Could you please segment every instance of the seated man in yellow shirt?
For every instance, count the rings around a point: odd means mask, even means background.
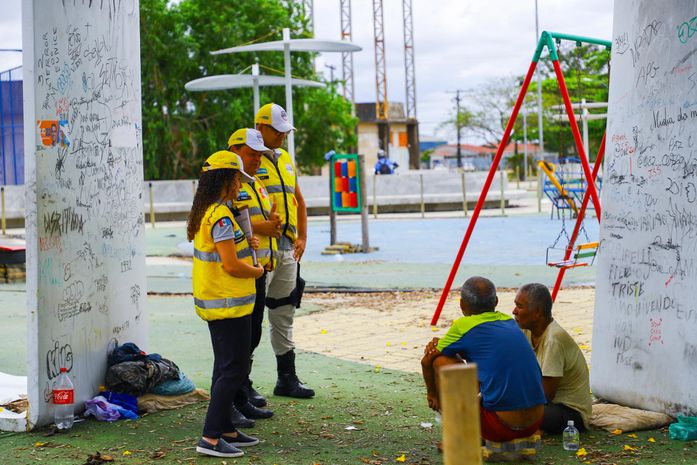
[[[560,434],[567,426],[568,420],[573,420],[576,427],[582,432],[588,427],[591,414],[591,397],[588,368],[584,357],[576,342],[552,317],[552,299],[547,287],[538,283],[532,283],[522,286],[517,293],[513,314],[520,328],[524,330],[533,348],[542,372],[543,386],[547,402],[544,409],[544,416],[541,428],[544,432],[551,434]]]

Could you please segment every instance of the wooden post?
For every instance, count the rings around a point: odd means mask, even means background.
[[[424,183],[423,174],[420,174],[420,203],[421,217],[424,218],[425,216],[425,211],[424,190]]]
[[[153,188],[153,183],[149,181],[149,193],[150,215],[150,221],[153,228],[155,227],[155,214],[154,209]]]
[[[375,219],[377,219],[378,215],[378,208],[376,192],[377,176],[375,173],[373,176],[373,188],[372,192],[373,202],[373,214]]]
[[[515,170],[516,184],[516,188],[519,189],[520,189],[519,168],[520,167],[516,165]]]
[[[5,200],[5,190],[3,185],[1,188],[0,186],[1,208],[1,217],[2,235],[6,235],[6,221]]]
[[[468,208],[466,194],[466,175],[464,170],[462,170],[461,173],[462,194],[463,196],[463,206],[464,216],[468,218]]]
[[[505,169],[501,166],[500,175],[500,199],[501,215],[505,217],[505,201],[504,188],[505,180],[504,178],[506,173]]]
[[[364,173],[366,173],[365,166],[365,156],[360,154],[358,155],[359,163],[359,184],[361,199],[360,198],[361,208],[361,218],[362,240],[362,253],[368,253],[371,251],[369,241],[368,218],[369,212],[367,202],[367,194],[366,189],[367,185]]]
[[[443,446],[444,465],[482,465],[480,421],[480,411],[478,395],[479,389],[476,364],[444,366],[439,372],[439,390],[442,414]]]

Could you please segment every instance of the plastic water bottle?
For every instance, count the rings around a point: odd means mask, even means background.
[[[65,430],[69,429],[73,426],[74,418],[74,387],[67,372],[67,368],[60,368],[60,373],[53,384],[54,421],[57,428],[61,430]]]
[[[575,426],[573,420],[569,420],[567,428],[563,432],[563,448],[568,451],[577,451],[579,448],[580,440],[580,436],[579,432]]]

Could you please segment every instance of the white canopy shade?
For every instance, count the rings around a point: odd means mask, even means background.
[[[185,89],[194,92],[224,90],[238,88],[254,87],[255,83],[259,86],[281,86],[285,85],[285,78],[280,76],[274,76],[262,75],[256,76],[244,74],[228,74],[224,75],[217,75],[200,78],[190,81],[185,84]],[[301,79],[292,79],[292,86],[317,87],[325,87],[325,84],[320,82]]]
[[[289,42],[291,52],[356,52],[362,50],[362,48],[350,42],[344,41],[309,39],[291,39]],[[213,51],[209,53],[214,55],[230,53],[250,52],[261,51],[284,51],[284,47],[285,41],[281,40],[256,44],[246,45]]]

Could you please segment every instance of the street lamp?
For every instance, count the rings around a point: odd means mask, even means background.
[[[283,28],[283,40],[240,46],[210,52],[214,55],[232,53],[248,52],[271,51],[284,51],[284,57],[285,87],[286,95],[286,111],[288,115],[289,123],[293,126],[292,86],[290,52],[354,52],[362,50],[362,48],[347,41],[324,40],[312,39],[290,39],[290,31],[288,28]],[[288,151],[294,161],[295,159],[294,134],[292,130],[288,136]]]
[[[277,76],[261,75],[258,74],[258,64],[252,65],[252,74],[232,74],[208,76],[190,81],[185,84],[185,89],[194,92],[225,90],[239,88],[253,88],[254,102],[254,115],[260,107],[259,94],[259,87],[264,86],[282,86],[286,85],[286,81],[284,77]],[[301,79],[291,79],[292,86],[314,87],[316,88],[325,87],[325,84],[320,82]]]

